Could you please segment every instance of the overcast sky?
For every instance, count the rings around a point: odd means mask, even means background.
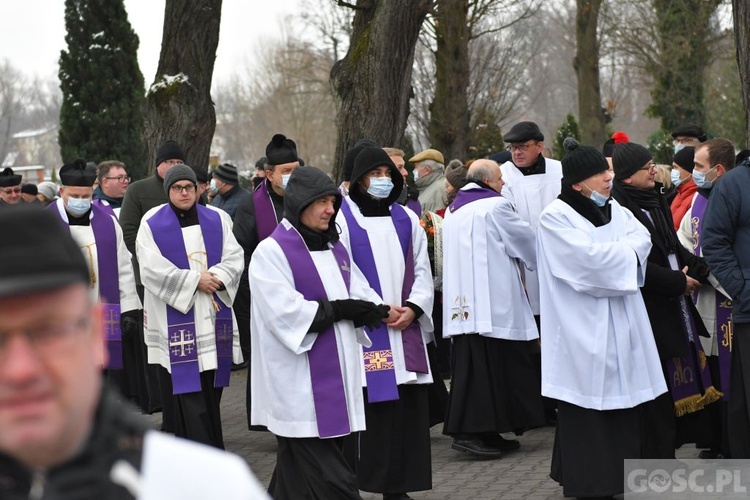
[[[7,59],[17,68],[29,76],[56,76],[60,51],[65,48],[64,0],[0,0],[0,17],[3,21],[0,31],[0,59]],[[221,81],[251,65],[261,41],[277,38],[281,20],[297,8],[301,0],[223,0],[221,30],[213,81]],[[160,52],[165,0],[124,0],[130,23],[140,38],[139,63],[147,87],[153,82]]]

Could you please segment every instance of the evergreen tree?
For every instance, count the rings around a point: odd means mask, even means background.
[[[144,160],[144,149],[141,137],[143,122],[140,106],[144,95],[144,81],[137,62],[137,52],[139,41],[128,20],[123,0],[65,0],[65,14],[67,50],[61,52],[59,74],[63,96],[60,117],[59,142],[63,161],[67,162],[79,157],[96,162],[113,159],[123,161],[134,180],[143,177],[146,171]]]
[[[562,125],[557,129],[553,143],[552,154],[553,158],[562,159],[565,151],[563,145],[564,140],[568,137],[571,137],[580,142],[581,136],[579,126],[574,116],[569,112]],[[591,146],[597,147],[595,144]]]

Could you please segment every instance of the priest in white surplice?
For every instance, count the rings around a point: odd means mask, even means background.
[[[320,498],[360,498],[354,473],[342,452],[343,436],[366,429],[362,388],[361,353],[358,342],[369,347],[371,343],[361,326],[379,326],[388,316],[388,309],[373,290],[354,264],[339,239],[334,217],[341,204],[341,196],[328,176],[316,167],[295,168],[286,187],[284,218],[271,235],[257,246],[249,266],[249,281],[253,298],[251,320],[251,378],[252,387],[251,424],[265,426],[278,437],[276,468],[270,491],[275,499]]]
[[[219,408],[222,388],[228,386],[231,362],[242,362],[237,325],[231,307],[236,292],[244,261],[243,252],[233,235],[231,219],[225,212],[197,204],[197,181],[194,171],[186,165],[176,165],[166,173],[163,185],[171,202],[153,208],[144,215],[136,240],[136,250],[145,292],[144,301],[144,324],[149,363],[161,365],[160,380],[164,409],[163,426],[166,431],[223,449],[223,441]]]
[[[336,221],[341,228],[341,240],[351,252],[352,258],[367,279],[370,286],[389,304],[397,304],[398,320],[368,333],[373,343],[372,348],[363,348],[366,392],[365,408],[367,431],[359,435],[356,473],[360,489],[400,498],[408,492],[432,489],[430,451],[428,385],[433,382],[426,346],[431,341],[434,329],[431,316],[434,296],[434,287],[427,250],[426,236],[415,214],[397,203],[403,187],[403,177],[385,151],[377,147],[365,147],[355,159],[348,196],[344,201]]]
[[[566,155],[562,162],[564,174],[561,195],[542,212],[537,235],[538,269],[541,287],[542,341],[542,394],[558,400],[558,421],[550,476],[563,485],[565,497],[609,497],[623,492],[623,459],[641,459],[642,431],[638,406],[665,393],[667,389],[649,320],[640,291],[652,242],[648,231],[633,215],[610,197],[612,175],[600,151],[569,138],[565,140]]]
[[[536,268],[535,235],[529,224],[522,220],[511,203],[500,195],[503,185],[499,166],[493,160],[481,159],[471,164],[467,176],[468,184],[462,188],[446,211],[443,227],[443,287],[444,293],[443,334],[453,340],[452,384],[443,433],[455,437],[451,448],[485,458],[499,458],[502,452],[519,448],[518,441],[504,439],[500,434],[514,431],[519,435],[523,430],[545,424],[538,376],[531,362],[530,348],[539,336],[523,283],[524,271]]]
[[[47,207],[69,226],[73,238],[79,246],[89,267],[90,281],[89,291],[92,300],[104,304],[104,323],[109,356],[105,372],[108,379],[129,399],[138,402],[138,372],[142,369],[137,333],[141,302],[136,292],[131,256],[125,245],[120,227],[116,219],[107,211],[92,203],[93,186],[97,173],[96,168],[80,158],[61,168],[59,173],[62,186],[61,197]]]

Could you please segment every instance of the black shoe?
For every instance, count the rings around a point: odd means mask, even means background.
[[[721,459],[725,458],[724,454],[720,450],[712,449],[702,450],[699,454],[699,458],[704,460]]]
[[[461,440],[455,438],[450,448],[459,451],[466,452],[481,458],[494,459],[501,458],[502,454],[502,450],[491,446],[479,439]]]
[[[516,450],[520,448],[520,444],[518,440],[509,440],[504,438],[498,434],[489,434],[482,437],[482,439],[489,447],[496,448],[504,452]]]
[[[249,360],[246,360],[241,363],[237,364],[232,363],[231,367],[231,371],[237,371],[242,370],[248,368],[249,364]]]

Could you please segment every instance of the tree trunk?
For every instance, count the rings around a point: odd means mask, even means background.
[[[745,122],[745,135],[746,137],[744,145],[737,145],[740,150],[750,146],[750,35],[750,4],[745,0],[733,0],[733,9],[734,29],[737,52],[737,59],[743,98]]]
[[[349,49],[344,58],[336,62],[331,72],[331,83],[338,109],[337,120],[337,142],[333,172],[334,178],[340,179],[344,155],[360,138],[372,138],[384,146],[401,147],[409,109],[412,68],[415,46],[422,23],[431,6],[431,0],[357,0]]]
[[[581,134],[582,143],[599,149],[607,139],[605,128],[607,117],[601,104],[599,65],[599,47],[597,35],[598,17],[602,0],[577,0],[576,27],[576,54],[573,65],[576,72],[578,87],[578,118]]]
[[[154,172],[156,152],[161,143],[166,140],[175,140],[182,146],[188,164],[207,169],[211,142],[215,131],[216,117],[210,93],[216,50],[218,45],[222,0],[166,0],[162,46],[158,68],[154,83],[147,93],[144,108],[144,142],[148,148],[149,172]]]
[[[470,130],[470,121],[468,99],[468,88],[470,72],[469,55],[469,47],[470,31],[467,19],[470,4],[465,0],[439,0],[437,4],[436,25],[437,48],[436,57],[435,94],[430,107],[430,120],[428,128],[431,147],[442,152],[446,160],[456,158],[463,159],[467,158]]]

